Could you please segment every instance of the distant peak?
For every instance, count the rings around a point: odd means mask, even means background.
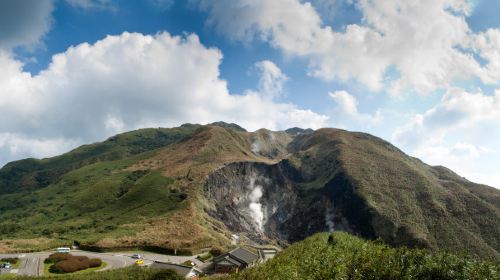
[[[217,121],[219,122],[214,122],[207,125],[212,126],[217,126],[225,128],[227,128],[242,132],[247,132],[247,130],[238,125],[234,123],[228,123],[221,121]]]
[[[309,128],[305,129],[297,127],[293,127],[293,128],[286,129],[285,132],[291,135],[306,134],[313,133],[314,131],[313,129]]]

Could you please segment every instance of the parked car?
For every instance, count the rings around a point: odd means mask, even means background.
[[[10,269],[11,268],[11,264],[7,262],[7,263],[0,264],[0,268]]]
[[[60,247],[55,250],[59,253],[70,253],[71,249],[68,247]]]
[[[132,257],[134,259],[142,259],[142,255],[138,254],[133,254]]]
[[[141,266],[145,264],[144,260],[140,259],[139,259],[135,261],[135,265],[137,265]]]

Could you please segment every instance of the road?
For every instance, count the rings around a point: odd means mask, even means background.
[[[14,258],[16,257],[20,259],[20,265],[18,269],[11,269],[9,270],[1,269],[0,274],[9,273],[14,273],[19,275],[34,276],[42,276],[44,272],[44,261],[53,251],[49,252],[24,253],[20,254],[0,254],[0,258]],[[107,263],[107,266],[100,270],[108,270],[117,268],[121,268],[133,265],[135,260],[130,257],[137,252],[120,252],[100,253],[77,250],[72,250],[71,255],[86,256],[90,258],[98,258]],[[188,260],[192,261],[201,269],[206,268],[209,264],[201,262],[194,256],[172,256],[146,252],[140,252],[147,266],[155,261],[170,262],[180,264]]]

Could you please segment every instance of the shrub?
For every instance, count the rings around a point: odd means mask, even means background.
[[[20,260],[17,258],[2,258],[0,261],[5,262],[7,262],[11,264],[15,264]]]
[[[96,258],[90,259],[85,256],[73,256],[66,254],[70,256],[64,260],[60,260],[50,267],[49,271],[53,273],[70,273],[94,267],[98,267],[101,266],[102,262],[100,259]]]
[[[213,247],[210,251],[209,253],[213,256],[215,257],[219,256],[223,254],[223,249],[219,247]]]
[[[102,260],[97,258],[92,258],[94,259],[90,259],[88,260],[89,266],[90,268],[99,267],[102,265]]]
[[[54,253],[50,255],[49,256],[44,262],[47,263],[56,263],[63,260],[66,260],[73,257],[71,254],[65,253]]]

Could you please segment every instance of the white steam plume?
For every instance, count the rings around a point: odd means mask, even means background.
[[[265,220],[262,204],[261,205],[260,200],[263,195],[262,186],[255,185],[256,175],[252,174],[248,188],[251,191],[248,197],[250,201],[249,208],[251,217],[255,221],[257,228],[260,232],[263,232],[263,228]]]

